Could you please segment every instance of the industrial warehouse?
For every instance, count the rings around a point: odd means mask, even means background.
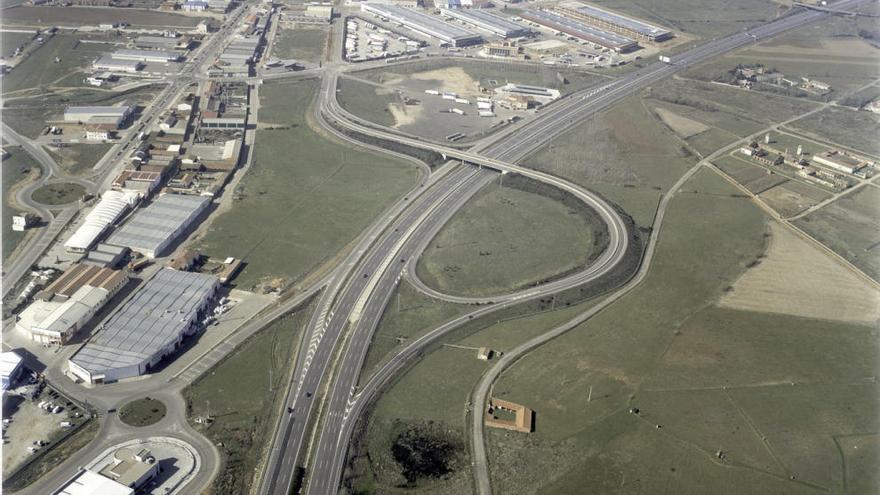
[[[66,122],[86,124],[111,126],[115,129],[123,126],[132,114],[132,108],[129,106],[70,106],[65,109],[63,119]]]
[[[34,302],[18,316],[15,327],[29,336],[31,340],[44,344],[64,344],[94,316],[128,281],[128,275],[122,271],[84,264],[75,264],[45,289],[38,293]]]
[[[602,47],[621,53],[629,52],[638,48],[638,42],[625,36],[600,29],[552,12],[543,10],[535,10],[521,13],[522,18],[547,28]]]
[[[440,11],[442,15],[453,18],[467,24],[505,38],[521,37],[529,33],[529,30],[520,25],[506,19],[490,13],[477,10],[466,10],[441,8]]]
[[[84,221],[64,245],[67,251],[77,253],[84,253],[90,249],[107,230],[113,224],[131,207],[140,200],[140,194],[132,192],[107,191],[102,196],[100,201],[91,212],[86,215]]]
[[[211,200],[209,197],[188,195],[164,194],[147,207],[136,212],[130,220],[110,236],[107,243],[113,245],[127,247],[144,255],[149,258],[154,258],[163,254],[168,247],[174,244],[177,240],[207,207]]]
[[[562,2],[554,10],[559,13],[576,20],[610,31],[645,41],[656,42],[667,40],[672,37],[672,33],[665,29],[634,18],[611,12],[591,5],[587,5],[577,2]]]
[[[360,5],[362,11],[384,18],[389,19],[423,35],[437,39],[454,47],[460,47],[478,44],[482,42],[481,36],[468,30],[445,22],[435,17],[407,8],[395,5],[372,3],[365,3]]]
[[[216,276],[178,271],[168,267],[160,270],[102,325],[99,333],[80,349],[68,362],[70,372],[78,378],[92,384],[114,382],[121,379],[139,376],[148,372],[166,356],[174,352],[185,337],[198,331],[202,324],[202,315],[210,305],[219,284]]]
[[[126,49],[116,51],[111,54],[111,58],[115,60],[125,60],[138,61],[146,63],[165,63],[178,61],[181,57],[180,53],[160,50],[148,50]]]

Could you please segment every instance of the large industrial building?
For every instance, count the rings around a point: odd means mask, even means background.
[[[437,39],[454,47],[468,46],[482,43],[481,36],[468,30],[445,22],[437,17],[396,5],[372,3],[364,3],[360,5],[362,11],[393,21],[402,25],[425,36]]]
[[[528,34],[529,30],[521,25],[499,16],[486,12],[478,10],[469,10],[440,8],[442,15],[453,18],[469,25],[483,30],[504,38],[520,37]]]
[[[64,344],[91,319],[126,284],[128,277],[125,272],[86,264],[75,264],[45,289],[38,293],[35,301],[16,318],[16,328],[34,341],[44,344]]]
[[[210,197],[170,194],[164,194],[158,198],[150,205],[136,212],[130,220],[108,238],[107,244],[127,247],[150,258],[154,258],[163,254],[169,246],[173,245],[207,207],[211,201]]]
[[[16,352],[10,351],[0,353],[0,388],[4,392],[14,384],[22,372],[23,366],[23,359]]]
[[[637,39],[654,42],[664,41],[672,37],[672,33],[665,29],[645,22],[638,19],[616,13],[590,5],[586,5],[578,2],[563,2],[556,6],[555,11],[570,18],[613,32]]]
[[[813,161],[819,164],[824,165],[837,171],[853,174],[869,165],[869,162],[865,160],[838,150],[828,150],[813,156]]]
[[[67,251],[79,253],[85,253],[91,248],[110,226],[114,224],[126,211],[140,200],[140,193],[128,191],[124,192],[114,191],[108,191],[103,194],[99,203],[86,216],[84,221],[64,245]]]
[[[159,50],[149,50],[125,49],[123,50],[118,50],[112,53],[111,57],[116,60],[129,60],[138,61],[146,63],[160,63],[175,62],[179,60],[181,56],[178,52]]]
[[[631,51],[638,48],[637,42],[628,37],[592,26],[583,23],[546,10],[523,11],[521,17],[527,20],[550,29],[587,42],[621,53]]]
[[[67,122],[73,122],[94,125],[108,125],[118,128],[122,126],[132,114],[132,107],[128,106],[70,106],[65,109],[63,119]]]
[[[148,281],[102,325],[100,331],[69,360],[69,370],[77,377],[89,383],[107,383],[146,374],[164,358],[178,349],[184,338],[197,332],[219,286],[217,278],[211,275],[179,271],[169,268],[164,268]]]
[[[118,60],[108,56],[102,56],[93,63],[93,69],[100,71],[122,72],[129,73],[135,73],[141,70],[144,66],[143,62],[136,60]]]

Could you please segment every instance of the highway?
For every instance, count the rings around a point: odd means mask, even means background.
[[[317,442],[302,464],[312,467],[307,472],[307,493],[334,493],[338,487],[355,421],[381,385],[410,359],[448,331],[464,322],[512,304],[574,286],[607,273],[625,251],[627,238],[625,228],[613,208],[577,187],[552,176],[511,164],[590,115],[635,92],[686,67],[755,41],[823,17],[819,12],[800,12],[694,48],[676,57],[672,64],[656,63],[636,71],[610,84],[577,92],[552,107],[531,122],[509,133],[496,143],[482,143],[477,149],[465,151],[431,143],[363,123],[340,108],[335,99],[335,74],[328,73],[324,90],[327,96],[322,105],[328,118],[338,125],[363,134],[441,153],[448,157],[506,172],[515,172],[568,191],[592,205],[609,224],[611,243],[607,252],[593,266],[603,266],[592,275],[551,288],[545,286],[519,294],[503,303],[481,308],[441,327],[412,343],[396,356],[362,389],[355,393],[361,366],[374,329],[400,274],[401,267],[390,260],[418,254],[415,248],[437,224],[428,214],[422,224],[410,226],[406,231],[415,233],[409,242],[413,251],[406,251],[407,241],[403,240],[393,244],[383,241],[379,247],[393,246],[397,249],[380,256],[368,256],[362,276],[370,282],[350,312],[344,311],[352,302],[331,306],[317,318],[329,318],[329,325],[352,326],[345,345],[335,366],[336,375],[328,385],[327,397],[319,413],[324,422],[317,429]],[[284,442],[287,447],[277,455],[291,459],[280,463],[282,471],[293,468],[304,443]],[[290,487],[273,475],[264,486],[264,493],[283,493]],[[467,199],[467,181],[460,193],[444,200],[449,208],[457,208]],[[295,407],[292,415],[298,418],[305,412],[304,423],[308,423],[314,413]],[[441,206],[433,211],[440,218],[448,218],[448,210]],[[315,385],[321,384],[324,376],[316,376],[308,382]],[[370,273],[374,267],[392,268],[384,273]],[[316,351],[322,347],[320,339],[314,343]],[[318,389],[310,389],[303,394],[314,394]],[[843,6],[858,2],[840,2]]]

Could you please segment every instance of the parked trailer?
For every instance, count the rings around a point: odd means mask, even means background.
[[[470,104],[469,100],[468,100],[464,98],[455,98],[454,102],[455,101],[457,103],[469,105]]]
[[[450,110],[453,112],[459,115],[465,115],[465,113],[463,110],[456,108],[454,108]]]
[[[433,90],[429,89],[424,91],[426,94],[433,95],[440,95],[440,92],[437,90]]]
[[[479,111],[479,116],[482,117],[494,117],[495,115],[492,111],[482,110],[483,111]]]

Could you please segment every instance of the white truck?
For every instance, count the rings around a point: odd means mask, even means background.
[[[672,62],[670,57],[661,55],[660,57],[659,55],[659,61],[660,61],[667,64],[671,64]]]

